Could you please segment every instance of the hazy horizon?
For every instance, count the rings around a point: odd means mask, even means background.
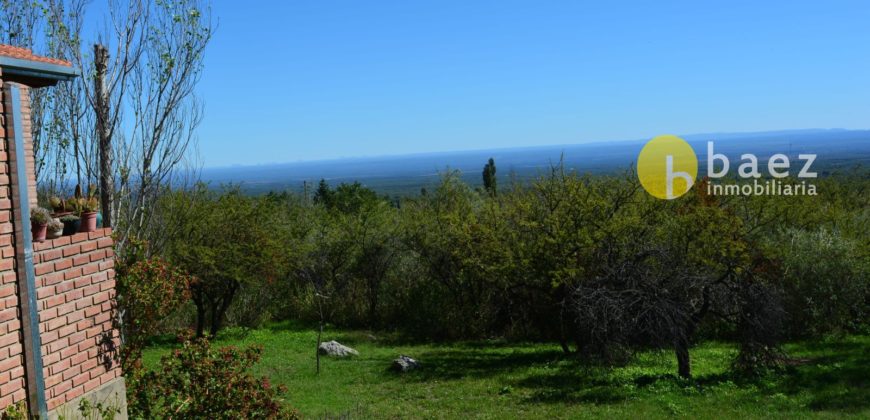
[[[647,141],[655,135],[644,138],[609,139],[582,141],[571,143],[560,143],[512,146],[485,148],[474,148],[424,151],[407,153],[392,153],[346,156],[340,156],[315,159],[284,160],[266,161],[246,164],[212,165],[203,165],[204,170],[215,170],[256,167],[348,161],[384,158],[415,157],[446,155],[466,153],[523,150],[549,149],[561,147],[569,147],[589,145],[620,144],[627,144]],[[792,133],[833,132],[870,132],[870,128],[809,128],[783,129],[756,131],[744,131],[681,133],[676,135],[690,139],[695,139],[702,136],[724,136],[729,137],[779,135]],[[656,135],[673,133],[657,133]],[[715,137],[709,140],[717,140]]]
[[[212,185],[239,184],[249,192],[260,193],[271,191],[299,190],[306,182],[310,184],[324,179],[332,183],[359,182],[379,192],[394,195],[418,194],[421,187],[435,187],[440,176],[447,171],[459,171],[466,182],[474,186],[481,182],[480,170],[489,158],[494,158],[498,168],[497,176],[505,181],[527,179],[546,173],[552,166],[562,162],[566,169],[593,174],[613,174],[630,169],[648,139],[629,140],[467,150],[397,155],[386,155],[333,159],[203,168],[201,178]],[[745,153],[752,153],[763,159],[779,152],[792,156],[801,153],[813,153],[818,155],[817,166],[823,173],[851,168],[857,165],[870,167],[870,130],[822,129],[784,130],[744,133],[714,133],[681,135],[699,155],[699,167],[707,167],[701,155],[705,153],[707,140],[715,140],[716,153],[724,154],[736,162]]]

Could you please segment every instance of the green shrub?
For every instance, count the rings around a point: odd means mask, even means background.
[[[159,367],[153,371],[143,371],[127,377],[129,392],[136,396],[129,404],[130,416],[136,418],[268,419],[298,419],[297,413],[286,408],[279,396],[287,391],[282,387],[273,387],[266,378],[255,378],[246,371],[259,360],[261,351],[259,347],[240,349],[229,347],[214,349],[206,338],[193,339],[185,337],[181,348],[162,358]]]
[[[190,276],[157,257],[128,264],[120,261],[118,265],[117,300],[122,316],[121,329],[124,339],[124,345],[121,352],[122,366],[126,373],[138,366],[142,350],[148,339],[161,332],[162,321],[190,298]]]
[[[26,405],[24,401],[20,401],[19,403],[13,404],[8,405],[0,414],[0,420],[25,420],[30,418]]]
[[[842,236],[839,232],[823,229],[812,231],[790,229],[772,243],[781,248],[783,283],[793,334],[797,336],[806,336],[853,331],[860,329],[866,321],[868,312],[868,293],[870,289],[870,266],[859,242]]]

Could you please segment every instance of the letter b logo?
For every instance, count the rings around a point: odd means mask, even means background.
[[[673,199],[681,196],[690,190],[697,175],[698,159],[692,147],[685,140],[673,135],[662,135],[654,138],[647,143],[641,151],[638,159],[637,168],[639,180],[646,191],[657,198],[664,199]]]

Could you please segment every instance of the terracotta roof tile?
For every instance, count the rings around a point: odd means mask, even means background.
[[[37,62],[59,65],[68,67],[72,67],[70,62],[63,60],[34,55],[29,49],[18,47],[2,44],[0,44],[0,56],[2,56],[19,59]]]

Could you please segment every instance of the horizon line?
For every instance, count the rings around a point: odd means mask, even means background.
[[[490,152],[505,151],[528,150],[546,148],[581,146],[642,142],[648,141],[650,138],[634,139],[592,140],[584,142],[574,143],[550,144],[530,146],[499,147],[493,148],[458,149],[443,151],[435,151],[391,154],[363,155],[340,157],[307,159],[291,161],[257,163],[251,164],[239,164],[208,166],[203,166],[201,170],[219,170],[262,167],[303,164],[377,159],[382,158],[417,157],[455,154],[460,153]],[[767,135],[808,132],[839,131],[847,131],[851,132],[870,131],[870,128],[838,128],[819,128],[785,129],[754,131],[728,131],[680,134],[675,135],[682,137],[752,135]]]

